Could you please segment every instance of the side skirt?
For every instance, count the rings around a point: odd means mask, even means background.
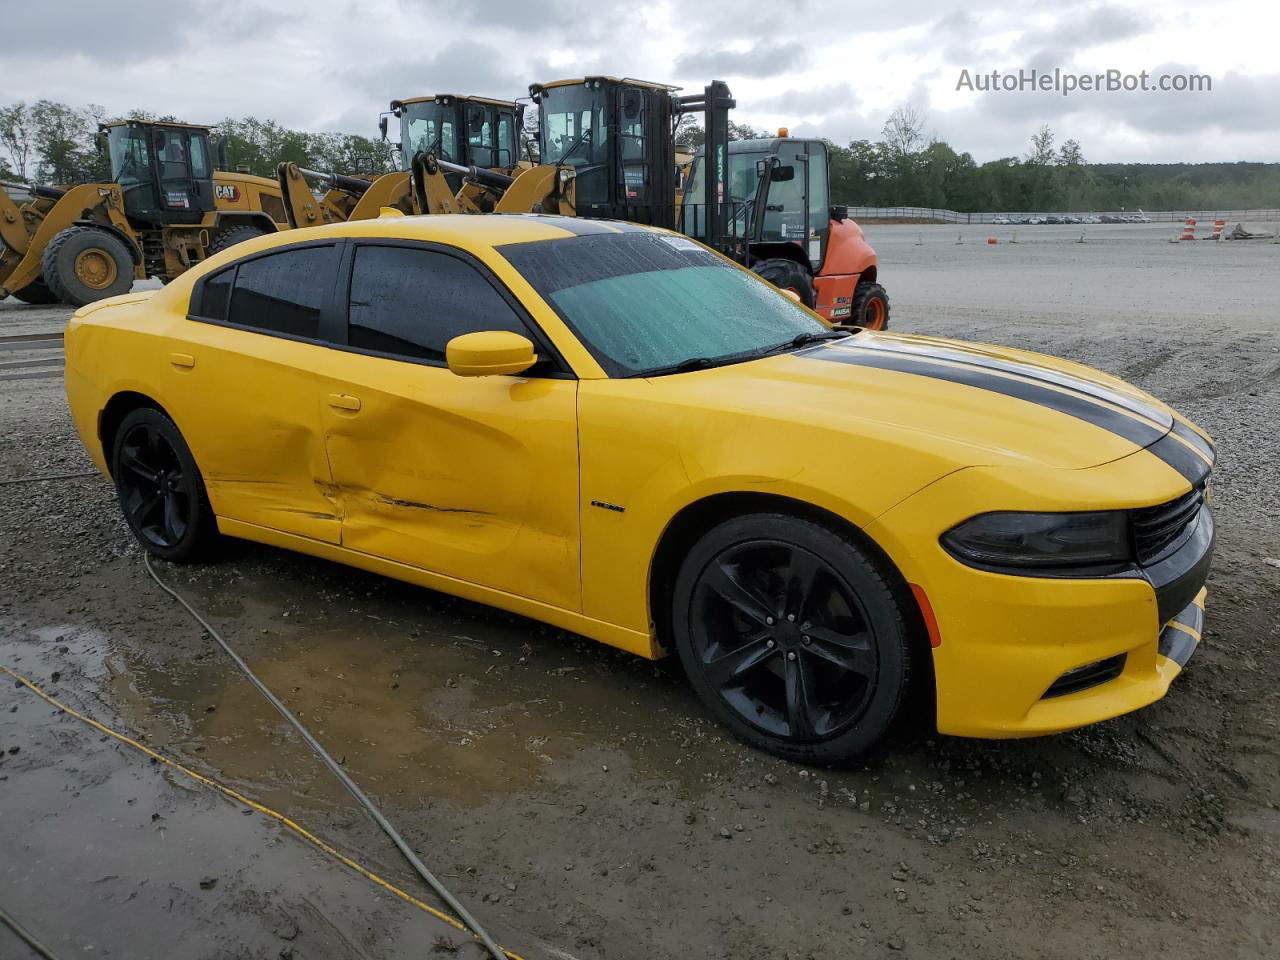
[[[663,655],[662,649],[651,635],[587,617],[581,614],[469,582],[348,549],[340,546],[274,530],[245,522],[219,517],[217,523],[222,534],[310,555],[529,617],[616,647],[645,658],[656,659]]]

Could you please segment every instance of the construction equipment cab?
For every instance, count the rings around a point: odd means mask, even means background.
[[[539,110],[539,159],[543,165],[572,166],[576,173],[576,211],[578,216],[616,219],[671,228],[675,226],[676,167],[673,122],[680,109],[673,86],[636,80],[600,76],[530,85],[530,95]]]
[[[346,175],[334,172],[310,170],[289,162],[279,165],[278,178],[292,225],[303,226],[376,218],[386,206],[408,215],[428,213],[492,212],[502,189],[479,182],[482,175],[464,176],[452,169],[441,169],[438,160],[445,165],[495,173],[505,186],[524,161],[520,148],[524,105],[510,101],[456,94],[439,94],[394,100],[378,122],[383,141],[387,140],[389,115],[399,121],[399,169],[385,174]],[[313,180],[327,188],[317,200],[306,181]]]
[[[19,206],[0,185],[0,298],[12,294],[30,303],[62,302],[77,306],[129,291],[134,280],[156,277],[167,282],[200,261],[243,240],[288,227],[278,185],[266,178],[214,170],[207,126],[122,119],[100,125],[100,144],[109,152],[111,182],[27,188],[31,198]]]
[[[846,208],[830,204],[829,152],[823,140],[792,138],[784,127],[775,138],[723,142],[722,183],[712,185],[713,195],[722,201],[718,234],[707,238],[707,166],[704,149],[697,152],[683,193],[679,228],[685,233],[722,250],[784,290],[793,291],[803,303],[831,321],[880,329],[887,327],[889,307],[886,291],[877,281],[877,258],[859,226],[847,217]]]

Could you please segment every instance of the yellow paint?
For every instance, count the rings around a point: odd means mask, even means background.
[[[1112,433],[1033,404],[943,381],[789,354],[729,366],[652,379],[610,379],[548,306],[494,249],[504,244],[571,236],[551,218],[456,216],[392,218],[345,223],[252,240],[210,262],[323,236],[413,239],[462,248],[486,263],[522,303],[577,379],[458,375],[445,368],[293,342],[186,319],[186,306],[199,267],[148,298],[98,305],[75,315],[66,336],[68,398],[77,427],[99,469],[105,465],[96,422],[107,401],[122,390],[144,393],[168,410],[194,450],[223,532],[313,554],[511,610],[646,656],[662,655],[648,595],[653,557],[663,533],[681,511],[716,495],[755,493],[811,504],[864,530],[908,582],[924,588],[937,619],[942,644],[933,651],[941,732],[1003,738],[1064,730],[1135,709],[1162,696],[1178,668],[1159,654],[1155,594],[1145,581],[1043,579],[989,574],[959,564],[938,545],[941,532],[985,510],[1121,509],[1161,504],[1187,491],[1187,481],[1167,464]],[[1124,651],[1129,656],[1119,680],[1044,702],[1043,691],[1067,669]],[[1043,364],[1158,403],[1122,381],[1068,362],[982,346],[989,353]],[[176,350],[194,357],[194,367],[178,369],[168,359]],[[592,500],[622,506],[623,512],[592,507]],[[906,343],[928,340],[862,332]],[[486,333],[483,354],[503,337]]]

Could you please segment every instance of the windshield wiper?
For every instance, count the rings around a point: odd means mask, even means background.
[[[758,355],[763,356],[787,350],[797,349],[818,342],[846,338],[852,335],[851,331],[831,330],[826,330],[819,332],[804,332],[794,337],[790,340],[761,350]]]
[[[631,377],[636,378],[686,372],[713,367],[719,363],[727,361],[731,362],[731,358],[721,358],[719,362],[707,356],[688,358],[675,364],[643,370],[629,375]]]

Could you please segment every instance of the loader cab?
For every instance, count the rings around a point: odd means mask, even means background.
[[[441,159],[460,164],[488,169],[512,170],[520,161],[519,138],[523,117],[523,105],[508,101],[448,94],[392,101],[391,110],[400,122],[400,169],[409,170],[416,153],[430,153]],[[455,191],[461,185],[457,174],[445,174]]]
[[[576,206],[579,216],[621,219],[633,222],[668,227],[674,224],[675,166],[672,126],[675,87],[628,79],[589,77],[530,86],[530,94],[539,111],[539,157],[542,164],[575,166]]]
[[[153,226],[200,223],[207,212],[215,209],[213,170],[207,127],[157,122],[123,121],[103,125],[99,130],[105,133],[113,180],[120,185],[124,197],[125,213],[130,219]]]
[[[777,255],[781,246],[797,245],[816,272],[823,260],[830,228],[829,160],[825,143],[819,140],[784,137],[733,141],[728,146],[725,194],[724,238],[706,238],[703,212],[706,166],[703,150],[696,153],[683,195],[680,230],[747,261]]]

